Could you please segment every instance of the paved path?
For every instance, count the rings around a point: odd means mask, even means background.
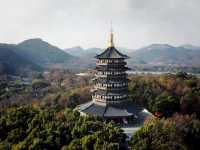
[[[145,109],[144,109],[139,113],[138,117],[138,121],[137,124],[127,126],[123,126],[121,127],[124,131],[124,133],[126,133],[129,139],[133,136],[132,135],[142,127],[146,118],[150,116],[152,116],[152,114]]]

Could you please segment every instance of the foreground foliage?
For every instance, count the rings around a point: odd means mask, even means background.
[[[160,75],[148,75],[132,76],[130,79],[131,81],[129,85],[130,98],[136,103],[148,109],[149,111],[162,117],[170,117],[177,112],[184,114],[191,114],[196,113],[197,117],[200,118],[200,82],[199,78],[196,77],[185,73],[178,73],[175,75],[170,74]]]
[[[39,108],[34,108],[30,106],[22,106],[15,108],[11,108],[1,114],[0,121],[0,149],[5,150],[9,149],[18,150],[42,150],[46,149],[50,150],[63,149],[61,150],[72,149],[88,150],[95,149],[124,149],[127,147],[123,144],[125,143],[126,136],[120,128],[114,126],[112,123],[106,124],[100,119],[92,117],[81,117],[78,112],[74,112],[70,109],[59,110],[48,108],[49,109]]]
[[[200,121],[196,119],[197,118],[193,115],[194,116],[184,115],[186,116],[179,115],[175,115],[175,116],[169,119],[163,119],[159,120],[155,118],[154,118],[149,121],[138,131],[136,133],[132,138],[130,143],[133,150],[194,150],[199,147],[200,147]]]

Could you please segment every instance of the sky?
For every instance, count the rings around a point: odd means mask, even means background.
[[[32,38],[41,38],[46,41],[61,48],[67,48],[75,46],[82,46],[83,48],[96,47],[106,47],[108,44],[108,40],[110,29],[110,22],[112,21],[116,46],[134,49],[154,43],[168,43],[176,46],[184,44],[191,44],[200,46],[200,0],[0,0],[0,43],[18,43],[24,40]]]

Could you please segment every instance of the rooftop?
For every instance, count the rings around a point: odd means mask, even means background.
[[[141,108],[133,103],[131,102],[127,102],[123,104],[119,105],[105,105],[107,106],[95,104],[93,101],[91,101],[85,104],[80,105],[79,108],[80,111],[85,113],[101,117],[105,117],[105,118],[109,117],[113,118],[118,117],[123,117],[134,116],[138,114],[141,110]]]
[[[123,54],[120,52],[113,46],[114,47],[108,47],[105,51],[100,54],[96,56],[95,57],[95,58],[102,59],[128,59],[129,57],[128,56]]]

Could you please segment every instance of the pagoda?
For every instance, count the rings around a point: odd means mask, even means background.
[[[130,69],[126,66],[127,64],[125,60],[129,58],[127,55],[123,54],[116,49],[114,45],[114,40],[113,42],[114,35],[112,30],[110,34],[110,39],[108,48],[103,52],[95,57],[97,59],[96,64],[96,72],[95,77],[93,80],[94,85],[92,91],[91,89],[92,95],[92,101],[81,105],[78,108],[81,114],[88,114],[101,117],[105,119],[121,120],[126,123],[129,118],[136,118],[139,111],[139,108],[131,102],[129,101],[128,90],[128,84],[129,80],[128,80],[126,71]]]

